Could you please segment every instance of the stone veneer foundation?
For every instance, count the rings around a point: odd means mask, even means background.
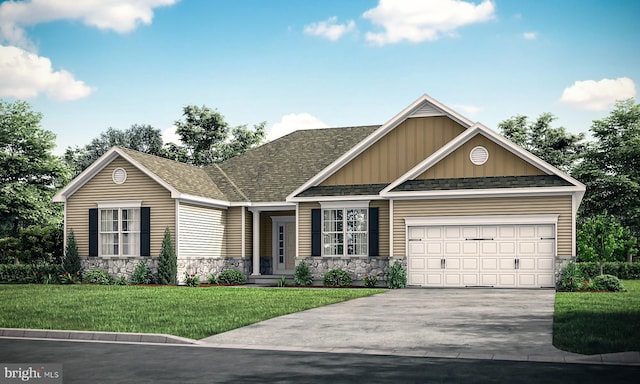
[[[353,257],[305,257],[296,259],[296,266],[304,261],[309,267],[314,280],[322,280],[323,276],[329,271],[335,269],[341,269],[349,272],[354,280],[362,280],[365,275],[372,275],[377,276],[379,280],[384,280],[389,270],[389,266],[394,264],[398,260],[406,271],[406,257],[361,257],[355,256]]]

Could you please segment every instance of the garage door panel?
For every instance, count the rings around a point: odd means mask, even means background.
[[[512,239],[516,237],[515,226],[511,225],[507,226],[499,226],[498,229],[498,237],[501,239]]]
[[[426,238],[425,234],[426,228],[422,227],[409,227],[409,239],[421,239]]]
[[[449,227],[445,227],[445,239],[453,239],[458,240],[462,237],[461,234],[461,228],[457,226],[447,226]]]
[[[481,226],[480,229],[481,236],[479,237],[486,238],[494,238],[494,239],[498,237],[498,227],[496,226]]]
[[[498,259],[494,257],[483,257],[481,258],[481,262],[480,269],[483,271],[495,271],[498,269],[498,265],[499,259]]]
[[[429,256],[439,255],[443,255],[443,246],[441,242],[428,242],[422,244],[426,244],[426,251]]]
[[[552,225],[541,225],[537,227],[537,237],[542,238],[553,238],[555,237],[554,228]]]
[[[502,256],[515,256],[516,252],[516,242],[514,241],[503,241],[499,242],[499,248],[498,246],[499,254]]]
[[[461,243],[456,241],[457,242],[445,242],[445,254],[448,255],[460,255],[461,253]]]
[[[443,275],[441,274],[431,274],[431,273],[426,275],[426,284],[422,284],[424,285],[433,286],[442,286],[444,282],[443,279]]]
[[[421,273],[414,272],[410,274],[409,284],[412,285],[424,285],[428,282],[425,278],[425,274]]]
[[[553,241],[544,240],[537,243],[537,254],[540,255],[553,255],[555,250],[554,243]]]
[[[442,228],[436,227],[430,227],[426,229],[426,238],[429,239],[441,239],[442,237]]]
[[[477,258],[463,258],[462,261],[462,269],[466,271],[471,270],[478,270],[479,268],[479,259]]]
[[[426,250],[427,248],[425,243],[412,241],[413,242],[409,242],[409,251],[411,255],[415,255],[422,256],[426,255]]]
[[[446,258],[445,261],[445,269],[449,271],[456,270],[460,270],[461,268],[461,259],[459,258]]]
[[[530,225],[522,225],[517,227],[518,229],[518,237],[521,239],[532,239],[536,237],[536,226]]]
[[[413,257],[410,259],[409,266],[410,268],[415,271],[422,271],[426,269],[427,267],[426,258],[420,257]]]
[[[532,255],[536,253],[536,242],[530,241],[520,241],[518,244],[518,254],[521,255]]]
[[[549,272],[553,272],[554,268],[554,263],[555,265],[553,258],[538,258],[537,261],[537,269],[540,271]]]
[[[554,275],[552,274],[538,274],[537,277],[538,281],[537,282],[537,286],[544,287],[553,287],[555,286],[555,282]]]
[[[464,255],[477,255],[478,253],[479,246],[478,241],[463,241],[465,242],[461,242],[462,248],[462,252],[460,252]]]
[[[465,238],[478,238],[479,236],[479,227],[475,226],[464,226],[466,227],[462,227],[462,237]]]
[[[480,244],[480,251],[482,255],[497,255],[498,253],[498,243],[494,241],[481,241]]]
[[[518,269],[524,271],[531,271],[536,270],[536,259],[534,258],[520,258],[519,261],[518,265]]]
[[[499,277],[498,283],[497,285],[501,287],[515,287],[516,285],[516,275],[515,273],[512,273],[508,274],[500,274]]]
[[[480,284],[478,285],[487,286],[497,286],[498,284],[498,275],[496,274],[488,273],[484,273],[480,275]]]
[[[463,285],[468,286],[478,286],[479,284],[478,274],[476,273],[473,274],[465,273],[462,276],[462,281]]]
[[[518,286],[521,287],[536,287],[536,275],[531,273],[519,273],[518,276]]]

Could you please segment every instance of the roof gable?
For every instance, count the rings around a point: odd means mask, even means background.
[[[423,117],[445,116],[456,122],[465,128],[470,127],[473,123],[468,119],[429,96],[424,94],[410,105],[372,133],[348,151],[327,166],[311,178],[288,195],[287,200],[293,199],[297,195],[311,187],[319,185],[329,177],[338,171],[352,160],[361,154],[391,131],[410,118]]]
[[[172,198],[180,198],[187,199],[198,198],[205,202],[220,204],[224,205],[225,197],[208,175],[201,168],[128,149],[117,147],[113,147],[56,194],[53,199],[54,202],[63,202],[117,158],[122,158],[170,192]]]
[[[381,196],[391,196],[395,193],[404,193],[402,185],[434,184],[431,182],[424,182],[428,180],[437,179],[437,173],[438,165],[445,166],[446,158],[455,159],[455,156],[448,157],[460,148],[464,149],[459,153],[465,153],[465,149],[469,149],[474,143],[473,139],[478,137],[486,143],[494,143],[500,147],[493,147],[500,152],[502,148],[515,156],[516,168],[522,164],[527,164],[519,174],[508,174],[514,172],[497,172],[503,174],[493,175],[477,175],[485,177],[536,176],[552,175],[564,181],[564,183],[544,181],[544,186],[557,187],[574,187],[584,192],[585,185],[541,159],[480,124],[476,124],[464,132],[444,146],[404,175],[396,180],[381,191]],[[518,187],[543,187],[534,183],[526,186],[518,185]],[[485,188],[495,188],[491,184]],[[405,183],[413,179],[414,183]],[[521,159],[525,163],[518,163]],[[463,172],[460,178],[465,177]],[[434,171],[430,171],[433,167]]]

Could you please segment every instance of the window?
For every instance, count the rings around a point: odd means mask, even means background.
[[[102,256],[139,256],[140,250],[140,208],[101,208],[99,211],[99,243]]]
[[[331,208],[322,210],[323,214],[322,218],[323,220],[322,229],[324,253],[325,256],[346,256],[350,255],[365,256],[368,254],[368,208]]]

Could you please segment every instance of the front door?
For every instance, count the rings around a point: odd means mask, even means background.
[[[296,232],[294,217],[273,217],[274,222],[273,241],[273,256],[274,274],[293,273],[295,266]]]

